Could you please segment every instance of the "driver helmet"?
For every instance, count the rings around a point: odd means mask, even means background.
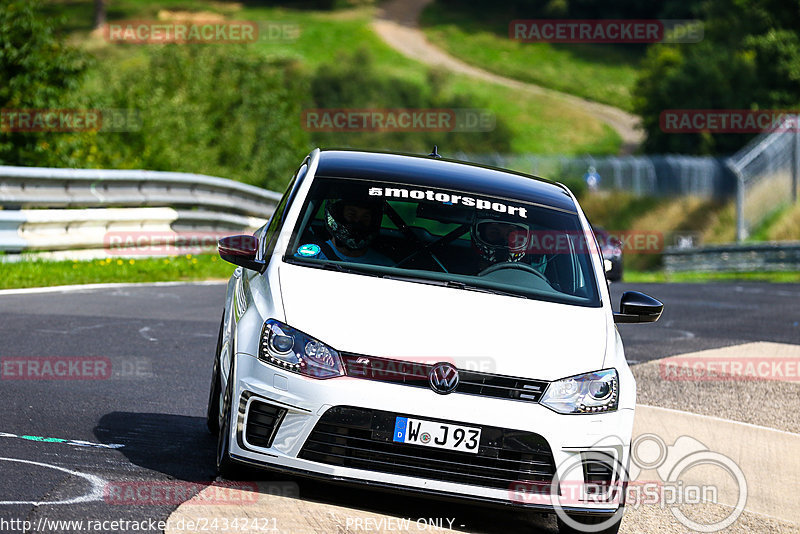
[[[470,235],[472,243],[483,259],[492,263],[505,262],[520,262],[526,254],[530,238],[530,228],[524,223],[514,222],[488,217],[476,217],[471,226]]]
[[[351,250],[359,250],[367,248],[377,237],[379,232],[383,214],[383,207],[381,202],[372,200],[330,199],[325,202],[324,212],[326,229],[336,242]]]

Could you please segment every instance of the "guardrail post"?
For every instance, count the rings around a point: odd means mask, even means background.
[[[794,139],[792,165],[792,189],[791,194],[792,203],[796,203],[798,199],[798,187],[800,183],[800,115],[797,115],[794,124]]]
[[[737,177],[737,189],[736,212],[737,220],[736,237],[738,243],[747,238],[747,231],[744,217],[745,185],[743,175],[737,169],[736,173]]]
[[[739,168],[734,165],[732,161],[729,158],[725,163],[728,168],[733,172],[736,178],[736,239],[738,243],[747,238],[747,231],[744,216],[745,186],[744,177]]]
[[[0,251],[11,253],[19,253],[26,249],[27,243],[25,239],[21,236],[19,231],[21,226],[26,222],[26,217],[22,211],[5,209],[0,211]]]

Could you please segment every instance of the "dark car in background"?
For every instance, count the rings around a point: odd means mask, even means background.
[[[621,281],[623,276],[623,267],[622,244],[620,240],[601,227],[592,226],[601,251],[603,259],[609,261],[611,266],[606,265],[606,278],[610,281]]]

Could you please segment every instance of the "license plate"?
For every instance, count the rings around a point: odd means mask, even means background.
[[[394,442],[413,444],[437,448],[460,451],[477,454],[479,448],[481,429],[403,417],[396,417],[393,439]]]

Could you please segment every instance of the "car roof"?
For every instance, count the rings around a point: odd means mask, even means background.
[[[408,184],[472,192],[540,204],[575,213],[575,203],[565,189],[555,183],[536,177],[512,171],[448,159],[406,154],[349,150],[322,150],[320,156],[316,176],[363,179],[402,184]]]

